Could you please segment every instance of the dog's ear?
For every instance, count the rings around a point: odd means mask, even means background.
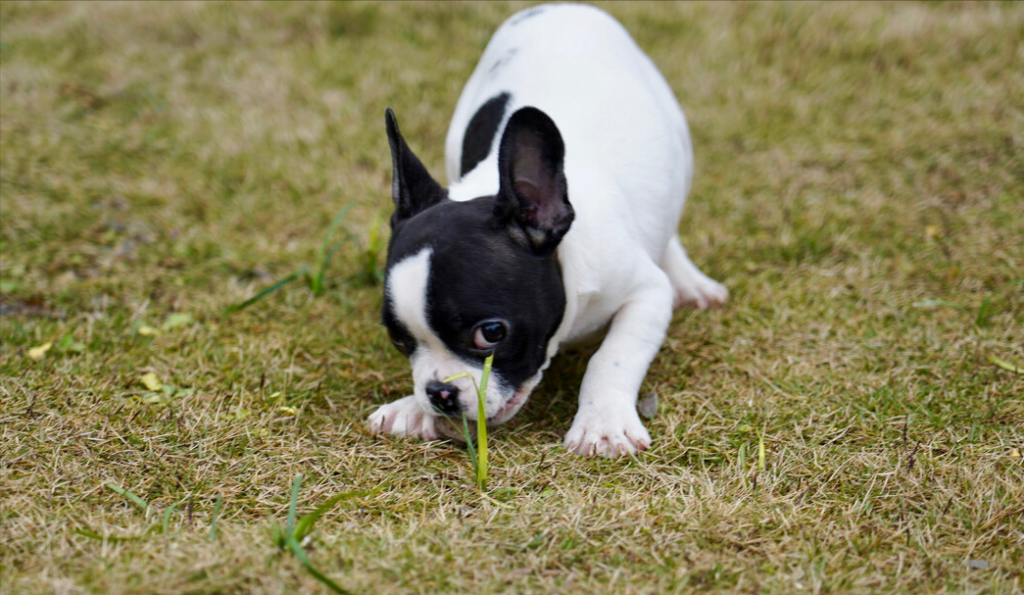
[[[498,161],[500,186],[494,211],[499,220],[506,224],[516,238],[521,239],[538,255],[548,255],[553,251],[569,229],[574,217],[574,211],[568,199],[567,184],[563,169],[564,143],[554,122],[544,113],[536,108],[526,107],[515,112],[507,124],[500,143]]]
[[[422,163],[410,149],[401,134],[393,111],[388,107],[385,114],[386,129],[392,157],[393,168],[392,195],[395,205],[395,212],[392,218],[392,228],[395,223],[409,218],[444,199],[446,195],[445,189],[435,181]]]

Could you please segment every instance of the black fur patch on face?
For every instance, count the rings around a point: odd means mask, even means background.
[[[510,235],[501,221],[494,216],[495,197],[482,197],[466,202],[445,200],[405,221],[396,229],[389,247],[388,267],[429,247],[432,251],[427,291],[427,321],[433,331],[453,353],[467,361],[482,364],[487,354],[475,348],[473,338],[477,324],[487,320],[500,319],[508,322],[507,334],[494,350],[494,368],[507,385],[517,388],[536,374],[545,362],[548,343],[561,322],[565,307],[565,295],[560,269],[553,255],[539,256]],[[404,330],[390,313],[387,301],[383,319],[393,336],[401,337]]]
[[[464,176],[486,158],[490,151],[505,113],[510,97],[510,93],[504,92],[490,99],[481,106],[470,120],[464,135],[461,155],[460,176]]]
[[[386,293],[382,310],[382,322],[386,328],[393,345],[406,357],[410,357],[415,351],[417,347],[417,341],[403,324],[397,318],[394,313],[394,307]]]

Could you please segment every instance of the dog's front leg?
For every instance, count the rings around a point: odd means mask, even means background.
[[[609,457],[635,453],[649,447],[651,439],[638,414],[636,407],[638,393],[649,366],[660,348],[672,315],[673,289],[666,275],[660,269],[651,273],[652,280],[635,292],[617,313],[601,346],[589,362],[580,391],[578,411],[564,441],[565,448],[583,456],[603,455]]]

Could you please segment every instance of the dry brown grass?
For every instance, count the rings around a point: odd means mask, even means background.
[[[582,460],[560,449],[587,354],[562,355],[520,418],[492,435],[489,490],[477,493],[466,452],[455,444],[382,440],[368,435],[363,420],[374,407],[409,390],[407,365],[391,348],[378,322],[380,288],[367,284],[360,265],[373,217],[388,215],[389,158],[381,118],[393,105],[415,150],[439,173],[443,138],[456,98],[490,33],[519,4],[85,4],[0,4],[0,590],[4,593],[312,593],[323,587],[275,545],[270,528],[285,518],[293,476],[304,474],[300,513],[343,491],[380,487],[377,494],[344,502],[321,520],[307,549],[317,567],[352,592],[597,593],[1020,593],[1024,582],[1024,377],[990,364],[989,355],[1024,365],[1024,104],[1024,9],[1018,4],[607,4],[666,74],[692,121],[699,171],[681,231],[694,260],[732,289],[734,299],[719,312],[680,312],[643,389],[660,394],[661,412],[650,425],[655,447],[634,460]],[[363,240],[339,251],[326,295],[315,297],[297,283],[227,319],[222,310],[315,258],[330,219],[346,203],[353,206],[345,225]],[[192,319],[152,337],[139,333],[183,312]],[[152,393],[139,379],[149,372],[181,391]],[[105,486],[109,481],[149,501],[147,513]],[[216,540],[208,538],[216,499],[224,501]],[[48,342],[54,346],[37,362],[28,350]]]

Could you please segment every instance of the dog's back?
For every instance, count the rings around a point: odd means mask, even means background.
[[[565,168],[572,202],[577,212],[576,237],[588,230],[588,212],[599,208],[604,217],[614,213],[651,257],[658,261],[667,241],[675,234],[692,173],[692,152],[685,118],[665,80],[620,24],[600,9],[581,5],[551,5],[532,8],[512,16],[496,32],[462,94],[456,108],[446,142],[446,165],[453,199],[459,200],[492,193],[498,188],[497,143],[506,120],[521,106],[535,106],[553,118],[566,144]]]

